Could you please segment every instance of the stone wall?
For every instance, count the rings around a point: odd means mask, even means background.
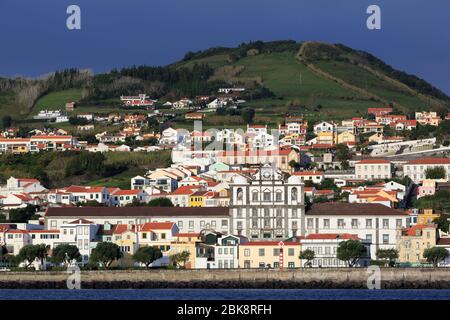
[[[85,271],[81,272],[81,288],[93,288],[367,288],[367,278],[371,275],[366,268],[356,268],[354,269],[307,269],[285,270],[281,272],[277,270],[244,269],[222,270],[161,270]],[[381,288],[450,288],[450,268],[381,268]],[[0,288],[66,288],[66,282],[70,274],[63,272],[0,272]]]

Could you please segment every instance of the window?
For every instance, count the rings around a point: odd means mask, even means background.
[[[337,224],[339,229],[345,228],[344,227],[344,219],[338,219]]]
[[[298,196],[297,187],[296,189],[295,187],[291,189],[291,199],[292,201],[296,201],[298,200]]]
[[[372,242],[372,234],[366,234],[366,240]]]
[[[166,233],[162,233],[161,235],[161,239],[166,239]]]
[[[312,227],[313,229],[313,225],[314,223],[313,218],[308,218],[307,221],[307,228],[311,229]]]
[[[389,235],[387,234],[383,234],[383,244],[389,244]]]
[[[194,222],[195,221],[191,220],[189,222],[189,229],[194,229]]]
[[[276,192],[276,200],[277,202],[281,202],[282,200],[282,191],[278,190]]]
[[[147,233],[144,232],[142,235],[143,240],[144,239],[147,239]]]
[[[183,227],[183,221],[178,221],[177,226],[178,224],[179,229],[182,229]]]
[[[295,263],[293,262],[288,262],[288,268],[295,268]]]
[[[402,219],[396,219],[396,226],[397,228],[401,228],[402,226]]]
[[[222,228],[223,227],[228,227],[228,220],[224,219],[221,221]]]
[[[351,223],[352,228],[357,228],[358,226],[358,220],[357,219],[353,219],[352,218]]]
[[[297,208],[293,208],[292,211],[292,217],[297,217],[298,216],[298,212]]]
[[[257,200],[258,202],[259,196],[259,195],[258,191],[253,191],[252,194],[252,201],[256,202]]]
[[[258,219],[254,218],[253,220],[252,218],[252,228],[257,228],[258,226]]]
[[[383,219],[382,222],[383,228],[385,229],[389,228],[389,219]]]
[[[260,248],[259,251],[259,256],[265,256],[265,249],[264,248]]]
[[[294,248],[288,248],[288,256],[294,256],[295,252]]]
[[[372,219],[366,219],[366,228],[372,228]]]
[[[276,220],[276,227],[278,228],[282,228],[282,219],[278,218]]]
[[[245,257],[249,257],[250,255],[250,249],[244,249],[244,255]]]
[[[274,262],[273,265],[274,268],[277,269],[279,268],[279,262]]]
[[[271,199],[271,194],[270,190],[266,190],[268,189],[264,190],[263,195],[263,200],[266,201],[270,201]]]
[[[325,229],[329,229],[330,227],[330,220],[328,219],[324,219],[323,222],[323,226]]]

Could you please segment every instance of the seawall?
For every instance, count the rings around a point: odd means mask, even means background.
[[[82,271],[80,277],[82,289],[135,288],[300,288],[310,289],[333,288],[367,288],[367,280],[371,274],[364,268],[353,269],[300,269],[280,271],[276,270],[244,269],[220,270],[138,270]],[[450,268],[381,268],[381,288],[390,289],[411,288],[450,289]],[[12,288],[21,289],[67,289],[67,280],[71,274],[64,272],[0,272],[0,289]]]

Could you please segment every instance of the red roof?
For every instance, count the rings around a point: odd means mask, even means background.
[[[134,190],[120,190],[114,193],[115,196],[120,195],[118,196],[125,195],[137,195],[141,193],[143,191],[141,190],[136,189]]]
[[[127,231],[135,231],[136,227],[136,225],[131,225],[131,229],[130,230],[130,225],[126,224],[117,224],[113,231],[113,234],[121,234]]]
[[[442,164],[447,165],[445,164],[450,164],[450,158],[422,158],[420,159],[412,160],[407,163],[410,164],[432,164],[430,165],[437,164]]]
[[[168,230],[172,229],[172,228],[175,223],[171,222],[146,222],[142,227],[140,231],[144,231],[163,230]]]
[[[417,225],[415,225],[409,228],[404,230],[405,231],[407,236],[418,236],[417,232],[419,231],[419,237],[422,233],[422,230],[428,228],[432,228],[433,226],[434,225],[419,224]]]
[[[198,233],[178,233],[174,235],[177,237],[198,237],[201,235]]]
[[[70,224],[91,224],[94,222],[84,219],[79,219],[75,220],[71,222],[68,223]]]
[[[82,186],[78,186],[72,185],[66,189],[66,192],[71,193],[99,193],[103,191],[104,187],[100,187]]]
[[[199,189],[199,186],[180,186],[182,187],[178,187],[176,190],[169,194],[170,195],[190,195],[194,193],[195,191]]]

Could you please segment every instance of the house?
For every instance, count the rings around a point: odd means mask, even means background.
[[[323,121],[314,125],[313,130],[316,135],[320,133],[333,133],[334,131],[335,126],[334,124]]]
[[[439,126],[439,125],[442,120],[438,115],[437,112],[428,112],[424,111],[422,112],[415,112],[415,119],[419,124],[424,125]]]
[[[300,262],[299,258],[301,244],[297,242],[279,241],[249,241],[239,245],[239,268],[273,268],[277,269],[282,268],[296,268],[300,267]]]
[[[202,120],[204,117],[204,113],[194,112],[190,112],[192,113],[186,113],[185,115],[185,119],[188,120]]]
[[[371,114],[375,116],[380,116],[388,114],[393,112],[393,108],[389,107],[384,107],[386,108],[368,108],[368,114]]]
[[[120,96],[120,100],[121,100],[124,106],[137,107],[148,107],[153,106],[154,102],[148,98],[150,97],[145,94],[140,94],[137,96]]]
[[[69,193],[71,195],[69,200],[73,203],[91,201],[95,201],[99,203],[109,204],[109,192],[107,188],[103,187],[79,186],[73,185],[69,187],[64,189],[60,189],[65,191],[65,193]]]
[[[370,250],[372,259],[376,259],[375,253],[377,249],[381,249],[396,248],[396,244],[397,230],[409,227],[409,216],[407,212],[387,207],[381,204],[350,203],[332,202],[326,203],[316,203],[311,206],[311,209],[306,211],[305,216],[305,228],[301,234],[306,235],[316,233],[348,233],[356,235],[360,238],[371,242]]]
[[[162,251],[163,257],[153,262],[151,266],[161,266],[169,264],[170,255],[172,254],[172,250],[171,244],[175,239],[175,235],[179,233],[179,229],[175,223],[171,222],[147,222],[140,228],[138,232],[139,242],[139,247],[146,246],[153,246],[157,247]]]
[[[414,265],[426,263],[426,260],[423,256],[424,250],[434,247],[437,239],[436,226],[433,224],[417,224],[417,225],[404,229],[398,231],[399,235],[397,247],[399,254],[398,262],[403,263],[408,263]]]
[[[292,173],[292,175],[299,177],[302,182],[309,181],[313,182],[311,183],[319,184],[323,182],[324,178],[324,172],[322,171],[300,171]]]
[[[133,189],[131,190],[119,190],[115,192],[110,195],[110,199],[111,205],[116,206],[122,207],[128,205],[129,205],[135,202],[143,203],[147,202],[148,198],[148,194],[143,190],[139,189]]]
[[[337,259],[337,249],[341,242],[351,240],[361,241],[364,245],[366,249],[367,256],[358,261],[357,266],[364,267],[370,265],[370,255],[371,257],[370,248],[371,244],[369,240],[361,239],[356,235],[347,233],[320,233],[316,234],[309,234],[304,237],[300,237],[301,249],[304,250],[310,250],[314,252],[314,258],[311,262],[311,267],[347,267],[347,262]],[[304,260],[301,260],[301,266],[305,266],[308,261]]]
[[[420,199],[421,197],[428,196],[432,196],[435,194],[436,190],[436,181],[433,179],[426,179],[424,180],[423,180],[421,185],[417,187],[417,199]]]
[[[49,229],[59,229],[64,222],[72,221],[69,219],[86,219],[98,225],[103,225],[107,223],[114,224],[142,224],[146,222],[163,222],[172,221],[176,223],[181,233],[192,232],[201,232],[203,224],[207,229],[211,228],[224,233],[230,233],[230,222],[229,209],[224,207],[201,207],[197,208],[181,207],[152,207],[149,211],[149,207],[48,207],[44,216],[44,225]]]
[[[265,150],[239,151],[223,151],[219,152],[217,156],[217,160],[228,165],[258,165],[266,163],[272,163],[278,168],[284,171],[289,172],[292,170],[289,164],[293,159],[296,162],[300,162],[300,157],[298,152],[294,149],[286,148],[287,149]]]
[[[16,193],[29,193],[42,192],[48,190],[43,186],[42,186],[39,180],[32,178],[16,178],[11,176],[7,181],[6,185],[0,187],[0,195],[6,195]]]
[[[433,209],[424,209],[422,213],[419,212],[418,216],[417,214],[417,224],[421,224],[423,225],[427,224],[431,224],[435,221],[434,220],[440,217],[440,214],[434,212]]]
[[[77,246],[79,250],[82,259],[80,263],[84,264],[88,263],[89,259],[91,253],[93,248],[97,245],[96,236],[99,226],[91,221],[83,218],[78,218],[75,220],[70,220],[69,217],[65,217],[58,225],[47,229],[55,230],[60,229],[60,243],[68,244]]]
[[[360,161],[355,164],[355,177],[358,179],[372,180],[391,179],[392,177],[392,166],[390,161],[383,159],[365,159]]]
[[[111,242],[112,242],[119,246],[120,250],[124,255],[124,256],[129,255],[133,255],[137,250],[139,246],[138,233],[137,232],[141,225],[123,224],[117,224],[112,230]]]
[[[450,158],[421,158],[412,160],[407,163],[403,165],[403,172],[405,176],[409,176],[416,184],[426,179],[426,173],[425,175],[427,169],[439,167],[443,167],[446,172],[446,176],[445,179],[450,180]]]

